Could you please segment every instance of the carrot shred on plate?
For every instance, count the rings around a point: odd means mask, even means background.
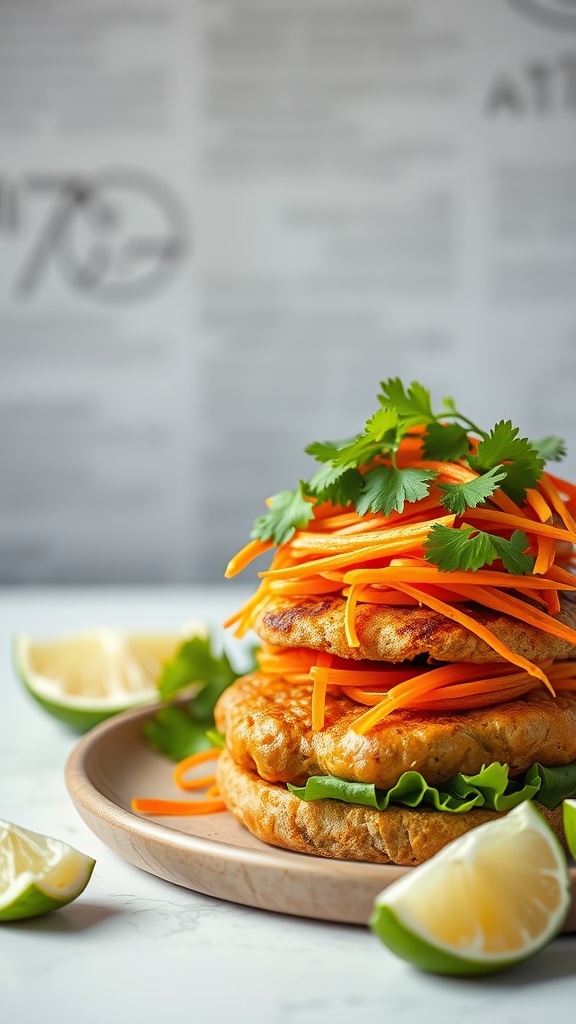
[[[221,799],[188,800],[183,801],[155,798],[133,798],[132,803],[132,810],[137,812],[155,816],[194,816],[220,812],[226,809],[226,803]]]
[[[131,806],[133,811],[155,816],[178,816],[210,814],[225,810],[227,805],[219,795],[213,774],[200,779],[190,780],[185,777],[190,770],[204,763],[217,760],[223,751],[219,748],[211,748],[188,756],[177,763],[173,772],[173,780],[176,786],[183,790],[196,790],[208,787],[204,799],[196,799],[180,800],[150,797],[132,799]]]

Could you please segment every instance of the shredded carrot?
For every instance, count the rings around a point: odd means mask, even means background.
[[[433,583],[437,586],[452,589],[460,589],[460,584],[485,585],[508,589],[520,586],[525,589],[576,590],[576,577],[571,576],[570,580],[553,578],[550,573],[543,577],[519,576],[495,570],[459,571],[445,572],[430,564],[398,567],[391,565],[384,567],[352,569],[344,574],[344,583],[351,584],[383,583],[393,586],[403,582],[418,583]]]
[[[209,786],[204,799],[179,800],[159,798],[133,798],[131,805],[133,811],[155,816],[196,815],[215,813],[226,809],[226,804],[217,792],[214,775],[204,777],[200,779],[191,780],[184,778],[191,769],[201,764],[218,759],[222,752],[220,748],[211,749],[194,753],[178,762],[173,771],[173,781],[178,788],[185,790],[195,790]]]
[[[356,631],[355,620],[356,605],[364,587],[357,585],[352,585],[349,589],[346,601],[344,619],[345,633],[348,645],[351,647],[358,647],[360,642]]]
[[[566,540],[576,543],[576,525],[573,532],[530,519],[526,516],[516,516],[503,512],[480,508],[466,510],[464,518],[470,523],[481,522],[490,522],[493,526],[502,528],[519,529],[525,532],[561,540]]]
[[[439,519],[384,531],[376,538],[371,538],[369,542],[358,548],[353,538],[351,544],[346,537],[340,554],[333,554],[277,569],[272,567],[258,575],[264,578],[286,578],[295,579],[308,576],[347,565],[352,554],[355,563],[379,558],[386,554],[395,554],[416,549],[424,542],[432,526],[436,523],[451,527],[455,520],[455,515],[447,515]]]
[[[534,511],[542,523],[552,522],[552,510],[542,494],[537,488],[529,488],[526,493],[526,502]]]
[[[230,560],[224,574],[226,579],[233,577],[239,573],[256,558],[273,547],[273,541],[256,540],[251,541],[244,547]]]
[[[322,670],[330,667],[332,660],[332,656],[325,652],[320,652],[317,661],[317,666],[310,670],[313,681],[312,700],[311,715],[313,731],[319,731],[324,728],[325,716],[325,702],[327,686],[326,676],[322,674]]]
[[[200,778],[186,779],[185,777],[190,770],[201,764],[217,760],[222,751],[218,748],[212,748],[207,750],[196,752],[190,755],[179,762],[174,769],[173,775],[173,779],[176,785],[183,790],[194,790],[203,788],[213,782],[215,777],[213,773],[211,775]]]
[[[226,809],[226,803],[221,799],[192,800],[182,801],[154,798],[133,798],[131,807],[133,811],[156,816],[194,816],[220,812]]]

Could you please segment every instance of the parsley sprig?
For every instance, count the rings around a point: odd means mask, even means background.
[[[416,381],[406,387],[398,377],[380,383],[379,408],[366,422],[361,433],[341,441],[314,442],[304,450],[321,465],[308,481],[300,481],[297,490],[280,492],[271,499],[268,512],[256,520],[250,537],[271,540],[278,546],[288,541],[297,529],[305,529],[313,514],[313,502],[331,502],[334,506],[355,508],[358,514],[403,512],[405,504],[426,497],[439,472],[433,467],[407,467],[397,464],[397,454],[403,439],[417,428],[422,440],[424,462],[454,462],[473,469],[479,475],[466,483],[438,483],[443,507],[458,516],[490,499],[498,488],[519,505],[525,500],[527,489],[535,487],[547,460],[557,461],[566,454],[563,440],[550,436],[534,442],[520,436],[510,420],[501,420],[487,433],[461,412],[451,397],[443,398],[439,412],[433,409],[430,392]],[[525,553],[530,543],[522,531],[516,531],[509,541],[463,524],[457,528],[434,527],[426,547],[426,558],[444,570],[475,569],[499,559],[508,571],[519,574],[532,571],[533,559]]]

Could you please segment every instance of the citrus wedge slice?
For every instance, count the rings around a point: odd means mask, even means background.
[[[504,816],[480,826],[452,842],[428,861],[410,871],[388,887],[376,898],[370,921],[371,928],[394,953],[422,969],[441,974],[467,975],[488,973],[507,968],[534,955],[560,931],[570,905],[570,883],[565,855],[555,835],[531,802],[526,801]]]
[[[84,891],[92,874],[95,861],[62,841],[36,833],[0,819],[0,921],[16,920],[38,916],[68,904]]]
[[[576,858],[576,799],[569,798],[563,801],[563,823],[566,842],[572,858]]]
[[[165,664],[172,658],[180,644],[195,631],[200,631],[199,626],[185,634],[135,634],[113,629],[96,629],[47,640],[34,639],[24,633],[16,634],[13,643],[13,656],[16,672],[30,695],[47,711],[75,729],[84,732],[99,722],[121,711],[160,699],[156,684]]]

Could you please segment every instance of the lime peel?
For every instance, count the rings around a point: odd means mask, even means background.
[[[477,827],[448,845],[431,859],[398,879],[376,898],[369,922],[370,927],[395,954],[422,969],[433,973],[459,975],[477,975],[503,970],[536,955],[560,931],[570,907],[571,889],[565,854],[553,831],[531,802],[526,801],[505,816]]]
[[[576,858],[576,799],[568,798],[563,801],[563,824],[567,846],[572,858]]]
[[[95,860],[62,841],[21,827],[10,822],[0,819],[0,922],[18,920],[39,916],[62,907],[76,899],[85,889],[93,872]]]

